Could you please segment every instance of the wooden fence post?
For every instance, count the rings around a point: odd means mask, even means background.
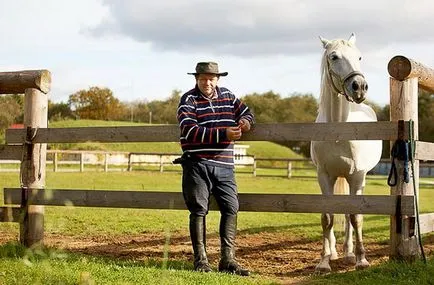
[[[56,172],[57,172],[58,168],[58,153],[56,150],[53,154],[53,171]]]
[[[22,208],[24,214],[20,223],[20,242],[27,247],[42,245],[44,233],[44,206],[28,205],[32,198],[31,193],[39,190],[45,188],[46,166],[46,144],[36,143],[32,143],[32,139],[37,135],[38,128],[47,128],[48,96],[37,89],[29,88],[25,90],[24,115],[24,125],[27,130],[27,133],[23,158],[21,163],[20,174],[22,185]]]
[[[127,171],[132,171],[132,157],[131,159],[132,154],[130,153],[128,153],[128,166]]]
[[[292,174],[292,162],[288,160],[287,165],[287,178],[291,178]]]
[[[109,154],[107,153],[105,153],[104,158],[104,171],[107,172],[108,172],[108,168]]]
[[[254,157],[253,168],[253,176],[256,177],[257,175],[257,171],[256,173],[257,169],[257,162],[255,158]]]
[[[79,155],[80,159],[80,172],[83,172],[84,170],[84,153],[82,152],[80,152],[80,157]]]
[[[390,78],[390,121],[396,121],[403,120],[407,121],[414,120],[414,128],[413,139],[418,140],[418,78],[414,77],[401,81]],[[400,208],[397,216],[391,216],[390,238],[391,248],[390,258],[395,259],[406,260],[410,261],[415,259],[421,255],[418,239],[419,234],[415,226],[415,216],[399,215]],[[411,173],[411,162],[408,163],[408,168],[410,179],[408,183],[403,182],[405,165],[403,161],[395,159],[395,164],[397,169],[396,186],[391,186],[391,195],[397,195],[398,200],[400,196],[414,196],[414,187],[416,187],[416,194],[418,194],[419,176],[419,163],[417,159],[414,164],[414,173]],[[396,141],[391,141],[391,148]],[[413,184],[412,175],[415,179],[415,185]]]
[[[160,158],[160,164],[159,169],[161,173],[164,171],[163,168],[163,156],[161,153]]]

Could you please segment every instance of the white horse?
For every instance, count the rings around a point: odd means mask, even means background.
[[[319,111],[316,122],[358,122],[377,121],[376,115],[372,108],[362,103],[365,99],[368,87],[367,83],[360,69],[361,54],[355,45],[355,36],[353,33],[348,40],[327,40],[320,37],[325,50],[321,61],[321,85]],[[349,187],[349,195],[361,195],[363,191],[367,172],[373,168],[381,158],[382,142],[369,140],[337,141],[311,141],[311,157],[317,168],[318,181],[323,195],[331,195],[338,191],[339,185]],[[345,216],[344,262],[356,265],[356,269],[362,269],[369,266],[369,262],[366,260],[362,237],[362,230],[363,216],[359,214],[350,214]],[[323,233],[323,246],[321,259],[315,270],[319,272],[331,272],[329,261],[338,258],[336,250],[336,241],[333,230],[334,213],[323,213],[321,218]],[[355,252],[353,252],[353,227],[355,231]]]

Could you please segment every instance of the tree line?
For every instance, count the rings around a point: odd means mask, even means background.
[[[114,121],[126,121],[156,124],[177,124],[176,112],[182,92],[174,89],[168,99],[148,101],[144,99],[131,102],[123,102],[116,98],[110,88],[100,87],[91,87],[86,90],[81,90],[70,95],[67,102],[55,103],[49,100],[48,109],[48,121],[88,119]],[[262,93],[254,93],[245,95],[239,98],[246,103],[255,115],[257,123],[280,123],[303,122],[313,122],[316,118],[318,107],[318,101],[312,94],[292,93],[285,97],[272,91]],[[4,130],[14,123],[22,123],[23,113],[24,95],[14,95],[0,96],[0,140],[4,142]],[[418,114],[419,118],[419,136],[420,140],[434,142],[434,95],[420,89],[418,100],[419,106]],[[372,102],[366,102],[375,110],[379,121],[388,121],[390,106],[380,106]],[[287,146],[298,151],[307,156],[309,155],[309,142],[287,142]],[[385,145],[385,157],[387,157],[389,147]]]

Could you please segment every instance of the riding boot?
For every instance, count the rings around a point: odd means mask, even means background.
[[[204,216],[198,216],[191,214],[190,217],[190,221],[189,225],[190,233],[194,255],[194,270],[202,272],[211,272],[212,270],[209,264],[206,253],[206,224]]]
[[[237,225],[237,215],[222,215],[220,222],[220,228],[221,250],[221,259],[219,263],[219,271],[243,276],[249,276],[250,272],[246,269],[242,268],[235,259],[235,251],[234,247],[235,245],[235,240]]]

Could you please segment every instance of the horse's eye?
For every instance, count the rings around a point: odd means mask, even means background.
[[[332,59],[333,61],[338,59],[338,56],[336,54],[332,54],[330,57],[331,61]]]

